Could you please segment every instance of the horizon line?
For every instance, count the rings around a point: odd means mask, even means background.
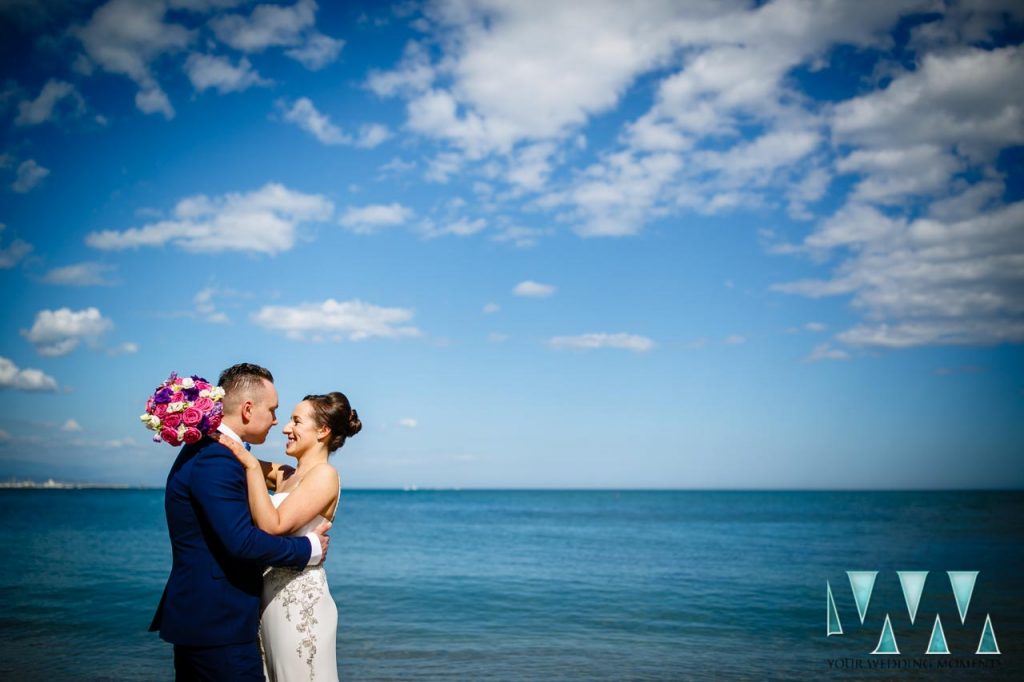
[[[492,486],[427,486],[407,485],[403,486],[359,486],[343,487],[341,491],[364,492],[667,492],[780,492],[886,492],[899,493],[922,492],[1024,492],[1024,487],[924,487],[920,488],[818,487],[648,487],[578,486],[514,486],[510,487]],[[0,481],[0,490],[33,489],[99,489],[122,490],[163,490],[163,485],[123,483],[114,482],[60,481],[51,478],[48,482],[39,483],[30,479]]]

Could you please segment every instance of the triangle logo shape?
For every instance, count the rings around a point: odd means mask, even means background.
[[[897,571],[899,578],[904,598],[909,612],[911,624],[914,624],[916,616],[928,571]]]
[[[829,582],[827,580],[827,636],[830,636],[843,633],[842,627],[831,590]]]
[[[991,623],[990,614],[987,614],[983,630],[976,653],[977,654],[1000,654],[1000,652],[993,628]]]
[[[954,594],[962,624],[964,623],[979,571],[947,571]]]
[[[892,628],[889,614],[886,614],[885,620],[878,644],[872,654],[898,655],[900,653],[898,648]]]
[[[943,654],[948,655],[950,652],[945,637],[943,628],[938,613],[936,617],[927,649],[925,653],[930,655],[935,654]]]
[[[858,611],[860,622],[863,625],[869,603],[877,575],[878,571],[847,571],[847,573],[851,586]]]

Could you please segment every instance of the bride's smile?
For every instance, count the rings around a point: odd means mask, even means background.
[[[331,431],[326,427],[317,425],[312,405],[307,401],[302,401],[296,407],[288,422],[282,430],[287,440],[285,447],[286,454],[299,458],[321,445],[326,451],[326,440]]]

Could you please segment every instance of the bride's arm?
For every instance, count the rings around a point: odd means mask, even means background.
[[[273,529],[276,525],[278,515],[267,493],[271,483],[275,465],[271,463],[258,460],[240,443],[232,438],[217,435],[217,440],[231,451],[244,467],[246,475],[248,494],[248,504],[256,526],[266,532],[277,535]]]
[[[276,509],[267,494],[263,468],[258,460],[239,443],[229,438],[219,438],[220,442],[231,450],[245,468],[248,490],[249,505],[256,527],[273,535],[286,535],[297,531],[330,505],[338,493],[339,478],[337,472],[331,466],[318,466],[310,471],[302,482],[301,494],[292,494]]]

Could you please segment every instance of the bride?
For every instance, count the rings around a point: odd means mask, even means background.
[[[282,430],[287,439],[285,453],[297,459],[297,468],[258,460],[233,439],[221,437],[220,442],[230,448],[246,469],[249,506],[256,525],[270,534],[302,536],[326,520],[333,521],[340,493],[340,477],[328,461],[328,456],[361,430],[361,422],[344,394],[334,392],[324,395],[307,395],[295,408],[289,421]],[[271,567],[264,574],[260,634],[267,676],[270,682],[289,682],[295,680],[337,680],[336,644],[337,608],[328,588],[323,564],[299,569]]]

